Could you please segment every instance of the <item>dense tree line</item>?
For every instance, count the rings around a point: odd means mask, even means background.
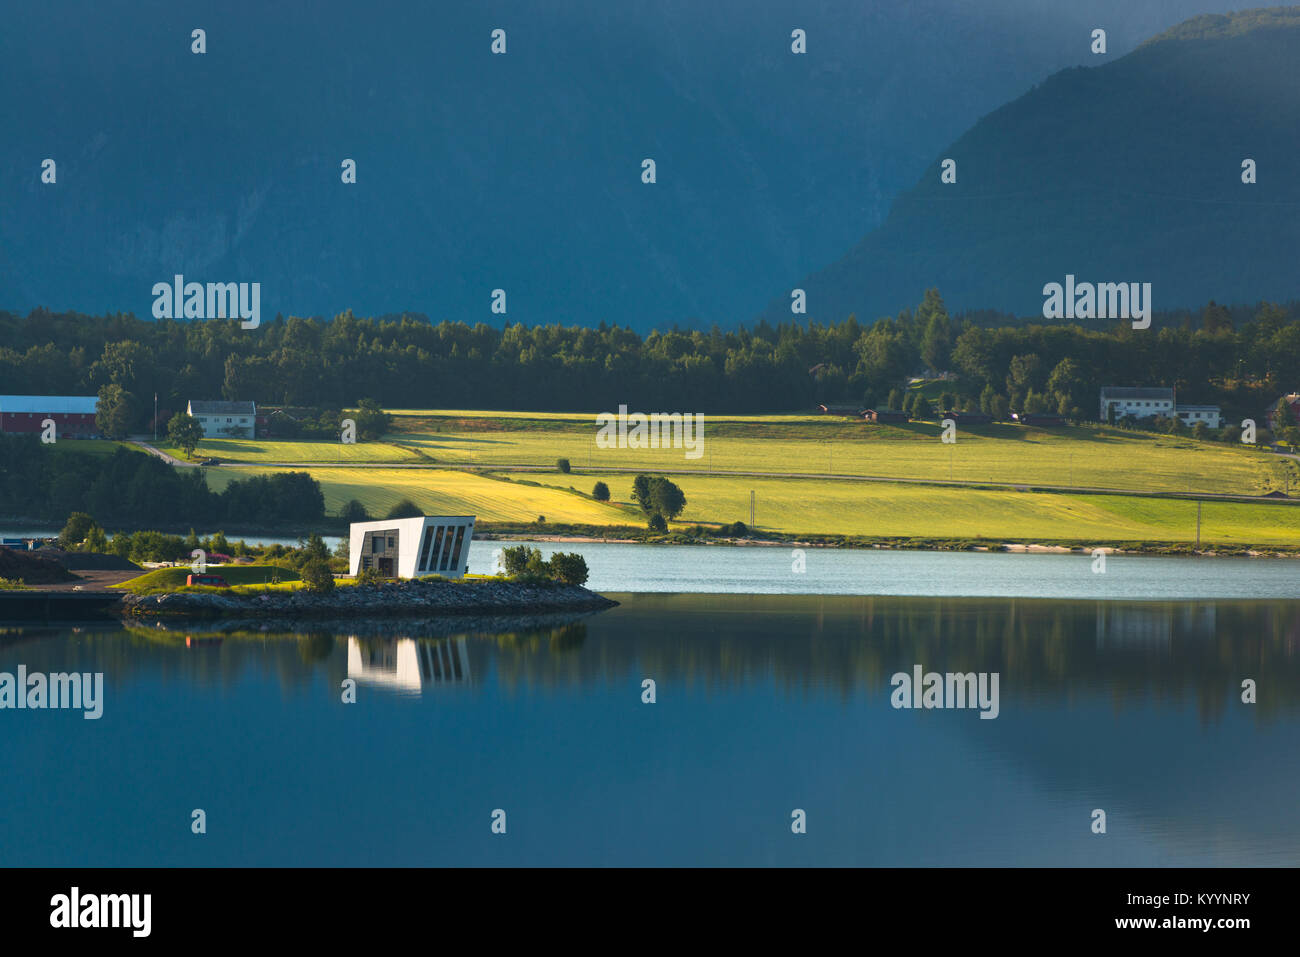
[[[202,526],[212,524],[277,526],[315,521],[324,517],[324,499],[319,483],[306,473],[279,473],[234,480],[220,494],[209,489],[202,469],[177,469],[152,456],[120,447],[108,456],[81,455],[58,445],[44,445],[34,436],[0,435],[0,514],[10,517],[62,520],[72,512],[87,512],[104,525],[154,523]]]
[[[1092,415],[1100,385],[1177,386],[1181,402],[1215,402],[1258,415],[1260,402],[1295,388],[1295,370],[1300,368],[1300,303],[1228,309],[1212,302],[1201,311],[1157,314],[1150,330],[1134,331],[1128,323],[1052,324],[1030,321],[999,322],[997,314],[952,318],[936,290],[929,290],[918,307],[867,325],[858,321],[760,324],[731,330],[653,332],[643,337],[621,326],[488,326],[410,317],[367,321],[348,312],[330,320],[279,317],[256,330],[242,330],[236,321],[141,320],[123,314],[95,317],[35,311],[24,317],[0,312],[0,379],[7,393],[88,394],[113,386],[123,423],[141,430],[152,416],[153,392],[168,419],[191,398],[252,399],[260,404],[336,408],[371,396],[384,408],[459,408],[606,411],[625,403],[634,409],[729,413],[792,411],[835,400],[882,406],[909,375],[951,370],[960,397],[977,399],[987,386],[1015,409],[1034,393],[1054,412],[1066,395],[1070,406]]]

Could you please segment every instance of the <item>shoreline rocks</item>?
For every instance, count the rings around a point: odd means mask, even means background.
[[[213,592],[175,592],[153,595],[126,595],[122,601],[122,615],[133,618],[156,617],[275,619],[375,618],[456,615],[525,615],[546,612],[573,612],[602,610],[619,604],[583,587],[550,582],[534,583],[500,581],[435,582],[412,581],[374,585],[341,586],[324,595],[300,591],[275,592],[253,595],[224,594]]]

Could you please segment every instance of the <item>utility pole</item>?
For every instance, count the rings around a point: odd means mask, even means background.
[[[155,391],[154,396],[154,419],[153,423],[154,427],[154,443],[157,444],[157,394]]]
[[[1201,536],[1202,501],[1198,499],[1197,519],[1196,540],[1196,547],[1199,551]]]
[[[754,490],[750,490],[750,528],[753,529],[755,521],[755,494]]]

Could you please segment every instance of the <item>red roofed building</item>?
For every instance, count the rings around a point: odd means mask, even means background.
[[[96,420],[97,396],[60,396],[0,395],[0,433],[22,434],[39,434],[44,431],[44,422],[51,419],[55,425],[55,437],[59,439],[68,438],[97,438],[100,434]]]

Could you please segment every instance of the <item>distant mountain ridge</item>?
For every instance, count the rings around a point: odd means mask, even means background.
[[[1286,7],[1196,17],[1154,37],[1126,56],[1093,68],[1069,68],[982,119],[938,156],[914,187],[898,198],[884,223],[835,263],[798,283],[807,292],[809,317],[831,319],[853,314],[868,322],[916,303],[926,287],[938,286],[950,309],[999,309],[1023,315],[1042,314],[1045,283],[1063,283],[1071,274],[1081,282],[1151,282],[1156,311],[1223,302],[1293,299],[1300,290],[1300,86],[1294,79],[1300,58],[1300,7]],[[773,320],[791,318],[789,292],[775,296],[762,315]],[[942,160],[956,160],[957,183],[941,183]],[[1254,160],[1257,183],[1243,184],[1243,161]]]
[[[346,0],[137,0],[125,10],[98,0],[54,0],[47,4],[8,4],[0,41],[0,309],[151,313],[153,284],[180,274],[197,282],[259,282],[264,316],[423,313],[435,321],[622,324],[638,328],[743,323],[763,308],[773,289],[834,260],[878,223],[937,150],[982,115],[1067,64],[1089,62],[1088,31],[1103,22],[1113,57],[1189,15],[1223,7],[1232,0],[1092,0],[1079,8],[1033,0],[909,0],[905,3],[846,4],[841,0],[661,0],[645,5],[582,0],[492,6],[473,0],[371,0],[359,5]],[[507,54],[490,54],[491,30],[506,29]],[[57,160],[57,185],[39,182],[44,158]],[[657,184],[641,184],[641,160],[657,160]],[[807,55],[789,50],[794,27],[807,31]],[[339,181],[344,158],[357,160],[357,184]],[[206,29],[207,53],[191,53],[191,30]],[[508,294],[505,316],[489,310],[496,287]]]

